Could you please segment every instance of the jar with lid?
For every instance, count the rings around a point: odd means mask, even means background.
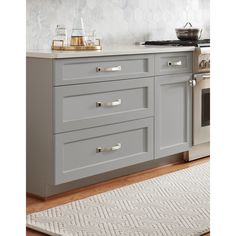
[[[53,46],[56,47],[60,47],[67,46],[67,31],[65,26],[63,25],[57,25],[55,35],[53,39]]]

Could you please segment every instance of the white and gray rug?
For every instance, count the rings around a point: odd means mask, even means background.
[[[43,211],[27,215],[27,227],[43,232],[50,235],[62,236],[197,236],[209,231],[209,215],[210,211],[209,200],[209,162],[175,172],[107,192],[79,200]]]

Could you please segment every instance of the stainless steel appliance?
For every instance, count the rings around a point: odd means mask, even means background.
[[[194,52],[193,57],[193,72],[194,72],[192,80],[191,79],[190,84],[193,88],[193,146],[191,150],[185,154],[185,159],[189,161],[193,160],[210,155],[210,47],[209,46],[205,47],[197,47]]]
[[[184,159],[188,161],[194,160],[203,157],[210,155],[210,39],[204,39],[203,40],[193,41],[170,40],[162,41],[148,41],[143,44],[148,45],[160,45],[183,46],[195,46],[195,50],[193,54],[193,75],[192,80],[188,81],[193,88],[193,121],[192,119],[193,138],[192,136],[193,144],[192,149],[184,154]]]
[[[195,46],[197,50],[197,48],[203,48],[210,47],[210,39],[203,39],[199,40],[192,41],[186,40],[170,40],[152,41],[140,42],[136,44],[142,45],[140,44],[147,45],[157,45],[162,46],[160,45],[179,46]]]

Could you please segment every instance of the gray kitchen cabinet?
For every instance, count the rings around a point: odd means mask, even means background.
[[[142,169],[153,167],[159,163],[163,163],[170,158],[170,155],[186,151],[191,147],[191,89],[188,84],[192,74],[192,52],[174,52],[167,53],[86,57],[87,58],[37,58],[31,57],[27,58],[27,192],[43,197],[47,197],[76,188],[119,176]]]
[[[189,81],[193,75],[189,73],[190,74],[167,75],[163,76],[159,76],[155,78],[155,103],[156,101],[155,109],[156,107],[155,116],[155,154],[156,158],[160,158],[165,156],[174,154],[186,151],[191,147],[192,139],[191,135],[192,133],[192,127],[191,123],[192,119],[192,89],[189,85]]]

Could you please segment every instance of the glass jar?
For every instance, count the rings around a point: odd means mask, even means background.
[[[95,46],[96,44],[96,31],[95,30],[91,30],[91,31],[86,32],[86,45],[91,46]]]
[[[85,46],[86,44],[85,37],[85,33],[83,29],[74,29],[76,28],[72,29],[71,40],[71,41],[70,45],[73,46]]]
[[[63,25],[57,25],[55,35],[53,39],[53,42],[54,46],[67,46],[67,31],[65,26]]]

